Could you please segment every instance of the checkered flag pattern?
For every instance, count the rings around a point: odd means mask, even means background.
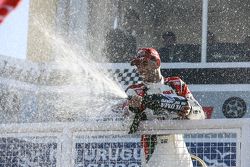
[[[113,78],[113,79],[117,81],[122,85],[126,86],[137,83],[138,81],[142,81],[141,77],[139,77],[139,75],[136,71],[136,69],[109,69],[108,72]]]

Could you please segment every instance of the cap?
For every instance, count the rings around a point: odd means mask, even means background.
[[[136,56],[134,56],[136,57],[132,59],[131,64],[132,66],[137,65],[139,65],[141,62],[146,60],[147,61],[152,60],[150,61],[155,61],[158,63],[156,64],[160,66],[160,62],[161,62],[159,53],[153,48],[139,48]]]

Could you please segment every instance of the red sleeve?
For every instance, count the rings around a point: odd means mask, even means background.
[[[186,83],[178,77],[167,77],[169,78],[165,78],[165,84],[167,84],[171,86],[175,91],[177,95],[185,97],[191,94],[191,93]]]

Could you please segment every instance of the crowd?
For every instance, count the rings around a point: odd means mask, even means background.
[[[132,9],[128,9],[125,13],[122,25],[120,28],[112,29],[109,30],[106,36],[105,47],[105,54],[109,62],[114,63],[122,63],[129,62],[136,52],[138,48],[138,44],[137,40],[139,34],[144,31],[139,29],[140,25],[141,19],[138,13]],[[207,37],[207,62],[241,62],[250,61],[250,35],[246,36],[245,40],[240,43],[222,42],[219,41],[214,33],[208,30]],[[178,33],[177,35],[172,31],[167,31],[162,33],[161,38],[162,39],[158,39],[161,44],[161,47],[156,47],[161,57],[161,61],[166,63],[171,62],[201,62],[201,52],[202,48],[201,44],[183,43],[178,42]]]

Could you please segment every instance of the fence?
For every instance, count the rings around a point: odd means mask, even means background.
[[[192,121],[188,120],[182,121],[153,121],[155,122],[146,121],[141,124],[140,130],[137,134],[131,135],[127,134],[129,123],[124,123],[119,121],[115,122],[71,122],[49,123],[15,124],[0,124],[0,167],[9,166],[20,166],[59,167],[57,166],[66,167],[76,166],[79,167],[124,167],[122,166],[136,167],[142,165],[140,139],[140,134],[154,134],[158,135],[171,134],[184,134],[185,141],[189,151],[194,154],[205,160],[208,166],[233,167],[248,167],[250,156],[250,119],[215,119],[211,120],[204,120]],[[193,162],[194,166],[198,166],[197,162]]]

